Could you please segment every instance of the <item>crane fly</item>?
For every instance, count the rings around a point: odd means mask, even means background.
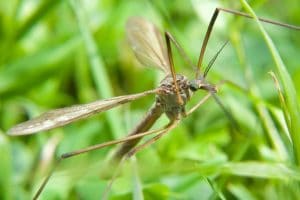
[[[213,63],[227,42],[219,50],[201,75],[200,71],[205,51],[212,29],[219,12],[221,11],[245,17],[253,18],[247,14],[232,10],[221,8],[216,8],[208,27],[205,37],[203,41],[197,66],[196,75],[194,79],[190,80],[186,76],[175,73],[172,55],[171,42],[175,45],[179,52],[186,62],[192,65],[184,51],[175,39],[169,32],[165,32],[165,42],[158,28],[150,22],[140,17],[133,17],[128,20],[126,28],[127,37],[137,59],[143,64],[147,66],[155,67],[164,72],[165,77],[157,88],[139,93],[135,94],[120,96],[97,101],[90,103],[52,110],[30,120],[17,125],[11,128],[7,134],[15,136],[32,134],[63,126],[73,122],[110,109],[115,107],[138,99],[150,95],[155,95],[155,102],[146,115],[130,134],[126,138],[107,142],[82,149],[61,155],[55,166],[59,164],[61,160],[80,154],[115,144],[123,143],[121,147],[115,153],[114,158],[119,160],[125,156],[128,158],[141,149],[151,144],[177,126],[181,119],[189,115],[212,96],[223,109],[225,113],[232,119],[231,115],[220,102],[216,95],[217,90],[217,86],[207,82],[206,77]],[[208,91],[208,94],[188,111],[186,111],[185,106],[192,96],[197,90],[203,90]],[[156,130],[149,130],[157,120],[164,112],[170,120],[166,127]],[[265,22],[293,29],[300,30],[300,27],[290,25],[262,18],[258,20]],[[46,178],[33,198],[37,199],[45,186],[55,168],[50,173]],[[140,145],[136,146],[142,137],[150,134],[155,134],[157,135]]]

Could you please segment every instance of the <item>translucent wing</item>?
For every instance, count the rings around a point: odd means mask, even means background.
[[[79,105],[76,105],[69,107],[57,109],[47,112],[37,117],[30,120],[17,125],[8,130],[8,135],[25,135],[47,130],[65,125],[80,119],[85,118],[94,114],[105,111],[112,108],[117,106],[137,99],[150,94],[156,93],[157,90],[150,90],[142,93],[135,94],[116,97],[111,98],[97,101],[91,103]]]
[[[140,62],[146,66],[151,66],[157,67],[162,70],[167,74],[170,74],[170,70],[167,52],[166,48],[164,44],[164,41],[159,31],[156,26],[142,18],[134,17],[129,19],[127,23],[126,28],[127,37],[132,48],[137,58]]]

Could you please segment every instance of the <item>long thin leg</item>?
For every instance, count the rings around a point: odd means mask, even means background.
[[[176,127],[180,120],[176,120],[172,121],[154,137],[148,140],[144,143],[134,148],[124,155],[120,162],[119,162],[117,170],[114,174],[109,183],[102,197],[102,199],[107,199],[108,196],[107,196],[110,189],[114,181],[118,174],[119,170],[126,160],[128,160],[128,159],[139,151],[152,144],[155,142],[171,130]],[[211,97],[213,95],[210,93],[208,93],[205,97],[201,99],[198,103],[187,112],[187,116],[191,114]]]
[[[47,176],[44,180],[36,193],[33,198],[34,200],[38,198],[41,193],[55,170],[62,160],[75,156],[80,154],[85,153],[99,149],[116,144],[122,143],[127,141],[132,140],[152,134],[159,134],[165,131],[166,129],[167,128],[163,128],[161,129],[148,131],[141,133],[129,136],[125,138],[111,141],[103,143],[88,147],[87,148],[71,152],[62,154],[55,164],[54,165],[51,170]]]
[[[231,113],[227,110],[218,97],[214,92],[210,91],[210,92],[218,105],[219,105],[224,112],[225,114],[228,118],[233,124],[233,125],[238,131],[238,127],[237,124],[234,119]],[[173,42],[179,51],[179,52],[181,55],[186,61],[188,63],[192,66],[193,66],[191,62],[183,49],[180,45],[172,35],[171,33],[167,32],[165,32],[165,35],[168,40]],[[216,59],[219,54],[226,45],[229,42],[227,41],[226,41],[221,48],[213,58],[210,62],[206,68],[204,73],[203,76],[205,78],[211,67],[213,63]],[[196,106],[195,110],[201,105],[201,102],[199,102],[200,104],[199,106]]]
[[[223,111],[224,113],[230,121],[231,123],[231,124],[235,130],[240,130],[240,128],[237,122],[228,108],[226,108],[218,96],[214,93],[212,93],[212,95],[215,101],[220,107]]]
[[[124,155],[121,159],[122,160],[117,161],[120,163],[118,163],[116,168],[114,168],[114,172],[113,175],[109,181],[109,182],[106,187],[103,194],[102,194],[101,198],[102,200],[106,200],[108,198],[109,192],[115,179],[116,179],[120,172],[126,160]]]
[[[209,92],[206,96],[201,99],[201,101],[200,101],[187,112],[187,116],[189,115],[199,108],[204,102],[208,100],[208,98],[212,96],[217,104],[219,105],[225,114],[232,124],[233,128],[236,128],[234,129],[239,130],[239,126],[232,114],[224,105],[218,97],[214,92]],[[225,82],[220,82],[217,86],[217,88],[224,83]]]
[[[225,114],[233,124],[234,128],[236,128],[238,131],[238,126],[231,113],[227,110],[223,104],[213,91],[209,91],[210,93],[212,95],[216,102],[221,108],[224,112]],[[171,34],[167,32],[165,32],[166,39],[173,42],[178,49],[182,56],[189,62],[188,60],[189,60],[183,49]],[[205,70],[203,77],[205,78],[210,68],[217,57],[218,55],[228,42],[227,40],[224,44],[211,61],[208,66]],[[187,115],[195,111],[202,103],[202,101],[200,101],[195,107],[191,109],[189,113],[187,113]],[[211,95],[207,95],[203,100],[206,101],[206,97],[207,98]],[[168,42],[167,43],[168,45]]]
[[[119,170],[126,160],[128,160],[128,159],[139,151],[152,144],[155,142],[171,130],[176,127],[180,120],[175,120],[173,121],[172,121],[159,133],[154,137],[148,140],[144,143],[134,148],[124,155],[120,162],[119,162],[117,170],[114,174],[109,183],[102,197],[102,199],[107,199],[108,195],[108,193],[110,190],[111,186],[118,174]],[[199,102],[187,112],[187,115],[190,115],[192,113],[210,98],[212,94],[210,93],[209,93],[203,98],[202,98],[200,102]]]
[[[201,99],[201,101],[200,101],[188,111],[187,112],[186,114],[187,116],[191,114],[196,110],[204,103],[212,96],[212,93],[209,92],[208,94]]]
[[[51,170],[48,174],[47,176],[42,183],[42,184],[39,188],[37,192],[35,194],[33,198],[33,200],[39,199],[38,198],[46,185],[53,173],[58,166],[59,164],[62,160],[62,158],[61,158],[59,159],[58,159],[54,165]]]
[[[161,104],[156,102],[150,109],[136,126],[131,132],[129,135],[134,135],[143,132],[148,131],[162,114],[163,114],[163,109],[161,105]],[[113,158],[111,159],[118,160],[119,160],[138,143],[141,138],[137,138],[139,139],[129,141],[122,144],[114,154]]]
[[[100,149],[104,147],[110,146],[116,144],[122,143],[125,142],[139,138],[144,137],[144,136],[156,133],[160,133],[158,132],[165,130],[163,129],[160,129],[156,130],[152,130],[141,133],[135,134],[136,135],[131,135],[127,137],[120,139],[115,140],[103,143],[92,146],[86,148],[71,152],[67,153],[66,153],[61,156],[63,159],[71,157],[84,153],[95,150]]]
[[[173,43],[179,52],[180,54],[188,65],[191,67],[196,69],[195,66],[189,58],[185,52],[185,51],[177,41],[173,35],[169,32],[166,31],[165,34],[172,43],[173,41]]]
[[[177,82],[175,70],[173,60],[171,47],[170,40],[166,32],[165,35],[167,47],[168,59],[169,59],[170,69],[173,80],[175,87],[177,98],[178,103],[181,105],[183,105],[184,102],[183,101],[179,92],[179,88]]]
[[[114,181],[118,175],[118,174],[120,170],[123,165],[128,159],[139,151],[155,142],[164,135],[177,126],[180,121],[181,120],[175,120],[173,121],[172,121],[162,129],[159,132],[158,131],[156,136],[148,140],[144,143],[140,145],[137,146],[124,155],[119,163],[117,168],[114,174],[106,188],[104,193],[103,194],[101,199],[107,199],[108,195],[108,191],[109,192]]]
[[[168,41],[172,41],[173,43],[176,47],[181,55],[188,64],[193,67],[193,65],[192,63],[186,54],[184,50],[172,35],[171,33],[167,32],[165,32],[166,39],[168,45]],[[225,114],[233,124],[233,125],[238,131],[238,127],[237,124],[234,119],[231,113],[227,110],[218,97],[214,92],[210,91],[210,92],[218,105],[219,105],[224,112]],[[205,70],[203,76],[205,78],[209,71],[213,63],[216,59],[219,54],[226,45],[229,42],[227,41],[226,41],[221,48],[213,58],[208,65]],[[196,106],[195,110],[201,105],[201,102],[199,102],[200,104],[199,106]]]
[[[150,139],[144,143],[134,148],[130,151],[127,153],[126,157],[130,158],[133,155],[137,152],[150,145],[155,142],[168,132],[176,127],[180,121],[181,120],[175,120],[173,121],[172,121],[167,125],[163,131],[162,131],[157,135]]]
[[[201,66],[202,68],[202,63],[204,55],[207,45],[209,38],[215,22],[220,11],[226,12],[232,14],[249,18],[253,18],[253,17],[245,13],[229,9],[221,8],[216,8],[213,15],[211,19],[203,41],[199,57],[197,65],[196,78],[198,78],[200,74]],[[264,22],[292,29],[296,30],[300,30],[300,26],[296,26],[283,23],[259,17],[258,19],[263,22]]]

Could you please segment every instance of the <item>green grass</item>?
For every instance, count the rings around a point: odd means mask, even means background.
[[[174,35],[196,65],[199,49],[211,16],[216,6],[242,10],[254,16],[253,9],[256,15],[292,24],[300,24],[299,1],[289,0],[282,4],[278,1],[249,1],[250,6],[245,2],[222,1],[212,4],[207,1],[188,1],[184,4],[178,0],[171,3],[160,1],[90,1],[86,3],[75,0],[65,1],[45,1],[38,3],[27,1],[12,1],[0,3],[2,21],[0,35],[0,199],[30,199],[59,155],[95,144],[122,137],[134,127],[154,101],[154,97],[150,96],[113,110],[64,127],[34,135],[21,137],[10,137],[5,132],[12,126],[50,109],[93,101],[98,99],[144,91],[156,87],[163,76],[158,70],[140,66],[126,41],[125,22],[131,16],[143,16]],[[205,66],[225,41],[229,39],[229,43],[222,52],[208,75],[208,80],[213,83],[225,80],[231,81],[220,88],[219,97],[234,116],[240,127],[239,131],[233,130],[225,114],[211,99],[195,113],[182,121],[177,128],[153,145],[138,153],[136,158],[125,163],[110,192],[110,199],[288,199],[300,199],[299,175],[300,147],[298,135],[300,131],[299,91],[300,87],[300,66],[298,56],[300,49],[299,31],[291,30],[221,13],[209,42],[204,61]],[[58,167],[42,194],[41,199],[99,199],[109,181],[99,176],[103,173],[104,162],[113,148],[108,148],[66,160]],[[176,71],[193,78],[194,72],[192,68],[184,65],[178,52],[174,51]],[[201,91],[191,99],[188,109],[206,94]],[[156,123],[155,128],[163,126],[168,120],[164,117]]]

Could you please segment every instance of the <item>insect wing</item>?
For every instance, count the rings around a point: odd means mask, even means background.
[[[142,18],[134,17],[128,20],[126,27],[126,31],[128,40],[137,58],[143,65],[153,67],[157,67],[163,71],[167,74],[170,74],[170,69],[169,64],[166,47],[165,47],[163,38],[161,34],[155,25]]]
[[[69,107],[57,109],[47,112],[37,117],[30,120],[17,125],[8,130],[8,135],[25,135],[47,130],[65,125],[80,119],[85,118],[94,114],[105,111],[117,106],[137,99],[150,94],[156,93],[156,90],[151,90],[135,94],[116,97],[111,98],[97,101],[91,103],[79,105],[76,105]]]

